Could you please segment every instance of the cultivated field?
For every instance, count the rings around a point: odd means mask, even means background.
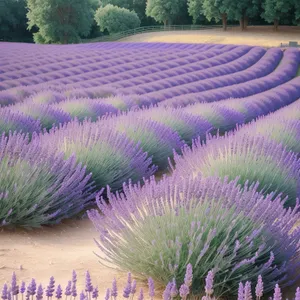
[[[229,28],[227,32],[225,32],[221,29],[213,29],[197,31],[174,31],[160,32],[140,34],[122,39],[121,42],[157,42],[180,43],[206,43],[229,44],[251,45],[255,46],[272,47],[278,47],[282,43],[287,44],[291,41],[296,41],[300,44],[300,27],[286,27],[284,26],[280,27],[278,32],[274,32],[272,26],[249,26],[246,31],[241,32],[239,27]]]
[[[161,289],[176,272],[176,262],[181,268],[177,279],[182,281],[187,263],[183,267],[171,257],[186,259],[187,253],[195,253],[189,260],[195,264],[199,257],[199,268],[204,275],[216,265],[222,270],[226,268],[232,277],[223,274],[216,278],[215,292],[232,296],[229,289],[240,281],[255,280],[261,271],[265,284],[265,289],[272,290],[275,281],[284,286],[287,297],[294,295],[300,261],[299,230],[295,230],[299,217],[297,200],[300,188],[299,170],[300,136],[300,52],[295,49],[264,48],[257,46],[221,44],[226,43],[226,37],[222,33],[212,41],[219,44],[133,43],[102,43],[61,46],[8,43],[0,44],[0,174],[1,189],[0,194],[0,287],[15,272],[19,278],[27,282],[35,276],[45,287],[51,274],[65,286],[75,268],[80,278],[77,286],[79,290],[84,288],[83,272],[89,270],[103,297],[115,276],[121,286],[126,284],[126,275],[101,265],[93,251],[107,258],[109,264],[143,277],[152,277],[157,283],[157,299],[161,294]],[[95,198],[102,191],[103,200],[96,205]],[[200,286],[204,288],[203,276],[195,273],[193,278],[201,278]],[[171,261],[160,254],[170,252]],[[135,184],[144,179],[146,183],[144,187]],[[92,239],[98,239],[101,250]],[[156,183],[152,176],[163,179]],[[26,230],[42,225],[42,229]],[[195,245],[188,239],[198,241]],[[272,45],[279,41],[274,38]]]

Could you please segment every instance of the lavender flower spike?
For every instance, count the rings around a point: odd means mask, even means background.
[[[15,272],[13,272],[11,284],[11,291],[13,296],[17,295],[18,293],[19,295],[19,286],[17,284],[17,280]]]
[[[208,296],[211,296],[213,294],[214,290],[213,291],[214,276],[213,271],[209,271],[207,276],[205,280],[206,284],[205,287],[205,291]]]
[[[73,270],[72,275],[72,282],[75,283],[77,282],[77,275],[75,270]]]
[[[46,296],[48,297],[52,297],[55,289],[55,281],[53,276],[50,277],[49,285],[47,287],[46,292]]]
[[[295,298],[295,300],[300,300],[300,288],[298,287],[296,291]]]
[[[142,287],[140,290],[140,294],[139,295],[138,300],[144,300],[144,295]]]
[[[137,284],[136,280],[133,280],[131,288],[131,293],[133,296],[136,292],[136,286]]]
[[[22,281],[20,289],[20,293],[23,294],[25,293],[26,289],[25,283],[26,282]]]
[[[41,284],[40,284],[37,289],[36,300],[40,300],[43,299],[43,288]]]
[[[184,280],[185,286],[186,284],[189,288],[192,284],[193,278],[193,271],[192,266],[190,263],[187,265],[186,272]]]
[[[91,281],[91,279],[89,271],[86,272],[85,281],[85,291],[89,293],[93,291],[93,287]]]
[[[112,296],[115,300],[116,299],[118,295],[117,284],[115,277],[112,284],[111,294],[111,298]]]
[[[71,293],[74,298],[78,296],[77,295],[76,282],[73,282],[72,289],[71,288]]]
[[[71,288],[72,282],[70,281],[69,280],[65,290],[65,294],[66,296],[70,296],[72,292],[71,293]]]
[[[176,297],[178,295],[178,291],[175,278],[174,278],[172,282],[172,286],[170,291],[170,295],[172,299]]]
[[[252,300],[251,284],[252,283],[247,281],[244,288],[244,300]]]
[[[278,284],[276,284],[273,297],[273,300],[282,300],[282,297],[281,290]]]
[[[7,300],[8,298],[8,287],[6,283],[5,283],[3,287],[1,297],[3,300]]]
[[[62,297],[62,293],[63,293],[60,283],[57,287],[56,293],[56,297],[57,299],[61,299]]]
[[[239,283],[238,294],[238,299],[236,300],[244,300],[244,287],[242,283],[242,282]]]
[[[86,297],[83,291],[80,293],[80,300],[85,300],[86,298]]]
[[[110,298],[110,291],[109,287],[106,291],[105,300],[109,300]]]
[[[92,298],[95,299],[97,299],[99,294],[98,289],[98,287],[95,287],[93,290],[92,294]]]
[[[260,274],[258,277],[258,280],[255,291],[256,295],[256,297],[259,299],[257,300],[261,300],[260,299],[263,295],[263,284],[262,277]]]
[[[150,298],[153,299],[155,295],[155,291],[154,282],[152,278],[150,276],[148,280],[149,294]]]
[[[190,292],[189,288],[186,284],[182,284],[179,290],[180,295],[183,300],[187,299],[187,297]]]
[[[170,300],[171,298],[171,294],[172,282],[169,282],[166,287],[163,293],[163,300]]]

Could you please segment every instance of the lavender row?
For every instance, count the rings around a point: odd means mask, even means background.
[[[28,285],[23,281],[19,285],[15,273],[13,273],[10,285],[5,283],[1,292],[1,298],[4,300],[15,300],[20,296],[24,299],[24,294],[28,298],[35,296],[37,300],[40,300],[46,297],[49,300],[55,299],[59,300],[65,295],[67,300],[68,297],[75,299],[79,295],[80,300],[92,299],[96,300],[100,298],[98,286],[93,285],[89,271],[85,271],[85,284],[84,289],[79,293],[77,286],[77,274],[73,269],[72,277],[63,291],[61,284],[56,284],[55,278],[51,276],[46,289],[33,278]],[[120,297],[126,298],[133,298],[138,293],[138,300],[151,299],[157,298],[157,292],[152,278],[148,277],[148,293],[146,294],[143,288],[137,289],[137,281],[132,279],[132,274],[128,272],[127,281],[122,291],[119,289],[116,279],[113,280],[111,288],[106,289],[104,300],[117,299]],[[177,287],[176,281],[171,281],[166,287],[162,295],[163,300],[181,299],[183,300],[194,299],[194,295],[190,291],[191,281],[193,277],[193,271],[191,265],[187,265],[185,280],[180,287]],[[205,278],[205,285],[202,294],[204,295],[201,300],[212,300],[216,299],[214,296],[214,274],[211,270]],[[237,300],[252,300],[252,295],[251,282],[246,282],[244,285],[241,281],[238,288],[238,296]],[[255,295],[257,300],[261,300],[264,294],[264,285],[262,277],[259,274],[255,288]],[[279,285],[276,285],[272,299],[277,300],[282,300],[282,294]],[[295,295],[295,300],[300,300],[300,288],[297,288]]]
[[[89,86],[107,84],[120,81],[131,82],[130,79],[134,79],[133,84],[140,84],[138,80],[144,80],[146,75],[154,76],[154,80],[157,80],[182,74],[189,73],[207,68],[213,66],[219,66],[224,63],[234,60],[250,51],[249,47],[238,47],[238,48],[229,50],[224,52],[214,51],[213,50],[207,53],[198,54],[193,57],[189,56],[185,58],[181,58],[176,61],[168,62],[162,64],[154,63],[139,70],[132,69],[123,74],[116,73],[112,74],[106,74],[105,78],[92,78],[84,82],[85,84],[89,83]],[[66,88],[76,87],[74,85],[70,84]],[[118,87],[115,83],[112,87]],[[134,83],[136,79],[138,83]],[[119,91],[123,93],[123,89]],[[151,79],[147,81],[151,82]],[[102,72],[106,72],[106,70]]]
[[[181,86],[168,89],[143,95],[145,97],[155,98],[158,101],[164,101],[161,105],[170,105],[177,106],[189,104],[189,100],[185,100],[185,97],[197,100],[197,95],[205,94],[221,91],[234,84],[241,83],[245,85],[252,80],[266,76],[272,73],[280,62],[282,58],[282,51],[275,48],[270,50],[255,64],[246,70],[230,75],[226,75],[221,77],[204,79],[194,83],[186,84]],[[196,100],[193,103],[192,100],[190,102],[195,104]],[[282,60],[286,59],[284,56]]]
[[[284,83],[296,76],[300,62],[300,51],[290,49],[285,51],[283,58],[280,64],[274,72],[270,73],[270,70],[264,74],[268,74],[270,75],[237,84],[233,83],[230,78],[226,78],[226,86],[217,88],[213,86],[214,90],[204,90],[201,92],[196,92],[189,94],[184,91],[184,96],[177,96],[166,100],[161,103],[161,105],[176,106],[185,106],[189,104],[203,102],[211,102],[231,98],[241,98],[265,91]],[[261,66],[261,75],[265,72],[265,66]],[[274,69],[274,64],[271,69]]]
[[[29,76],[15,81],[9,80],[2,82],[2,86],[6,89],[16,86],[43,83],[47,81],[48,84],[64,83],[64,84],[82,81],[90,80],[94,78],[116,74],[145,67],[146,66],[152,66],[159,65],[165,63],[164,68],[171,68],[178,65],[178,62],[176,65],[176,59],[182,63],[184,63],[184,59],[176,54],[162,55],[159,53],[155,53],[155,55],[143,54],[138,55],[138,60],[135,55],[131,55],[131,58],[124,59],[123,57],[118,59],[102,61],[98,63],[91,63],[90,65],[80,66],[61,71],[58,73],[55,71],[40,75],[40,77]],[[219,54],[219,51],[213,51],[208,54],[200,55],[200,60],[208,58],[213,56]],[[195,57],[195,63],[197,60],[198,53]],[[187,59],[187,64],[189,60],[193,61],[192,56],[191,59]],[[53,69],[52,64],[49,68]],[[67,81],[65,77],[68,77]]]
[[[249,52],[249,49],[243,49],[239,48],[225,55],[213,58],[202,63],[192,66],[192,73],[191,70],[180,69],[176,70],[176,76],[165,76],[153,84],[141,83],[137,82],[139,86],[135,87],[136,83],[135,82],[131,83],[130,81],[124,86],[122,82],[121,92],[125,94],[143,94],[161,90],[162,89],[166,89],[180,85],[184,86],[189,83],[196,82],[206,79],[223,75],[229,76],[229,74],[244,70],[250,67],[261,59],[266,52],[264,49],[258,47],[256,48],[252,48]],[[118,85],[112,85],[118,89],[119,82]]]
[[[80,67],[84,65],[84,68],[93,67],[91,71],[97,68],[92,65],[97,64],[99,68],[121,64],[133,62],[153,57],[153,58],[157,57],[158,53],[148,53],[147,51],[139,52],[135,51],[132,53],[123,52],[119,53],[101,53],[100,57],[98,52],[93,55],[89,55],[88,58],[81,58],[76,55],[74,61],[70,60],[70,56],[65,57],[63,56],[56,59],[51,62],[51,65],[43,64],[39,69],[35,66],[31,66],[27,68],[25,74],[22,67],[21,71],[17,71],[14,69],[11,71],[2,73],[0,78],[2,81],[12,79],[16,79],[21,78],[33,75],[48,73],[52,71],[57,71],[64,70],[67,68],[73,68],[75,73]],[[177,55],[181,58],[187,54],[167,52],[169,53],[161,53],[160,57],[168,56]],[[10,69],[14,66],[9,65]],[[27,64],[31,62],[29,61]]]

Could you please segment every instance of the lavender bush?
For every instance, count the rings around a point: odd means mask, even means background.
[[[129,270],[141,277],[151,277],[158,283],[163,285],[175,278],[177,282],[183,282],[186,268],[190,262],[194,269],[191,291],[198,295],[203,289],[204,276],[212,269],[215,275],[215,292],[219,295],[234,295],[239,281],[253,281],[260,273],[265,279],[265,291],[270,291],[274,286],[274,281],[284,285],[291,285],[297,277],[296,272],[299,262],[299,240],[300,230],[293,228],[299,217],[298,202],[294,209],[285,210],[280,197],[273,194],[264,196],[258,192],[258,184],[245,184],[242,190],[237,184],[238,180],[230,181],[211,178],[181,178],[174,176],[156,183],[154,179],[145,182],[145,186],[135,185],[124,186],[124,193],[115,195],[108,193],[109,205],[102,199],[97,201],[101,214],[96,209],[87,211],[89,217],[100,234],[97,244],[103,254],[99,256],[102,263],[116,266],[123,270]]]
[[[265,194],[276,192],[288,197],[286,204],[293,207],[300,191],[300,178],[299,174],[300,166],[300,161],[295,153],[287,151],[283,146],[275,142],[270,141],[262,136],[256,135],[250,136],[246,134],[235,134],[230,136],[212,138],[203,146],[199,140],[194,142],[192,148],[185,147],[183,150],[183,155],[174,154],[175,166],[174,172],[181,177],[200,174],[205,177],[217,176],[222,178],[227,177],[232,180],[239,176],[239,183],[242,184],[248,182],[252,183],[258,181],[260,184],[260,190]]]
[[[10,134],[8,137],[3,134],[0,139],[0,180],[1,184],[0,195],[0,226],[9,226],[7,225],[30,227],[37,227],[41,225],[60,223],[62,219],[69,218],[76,215],[87,207],[87,205],[94,197],[94,188],[91,180],[91,174],[87,173],[85,167],[76,163],[76,159],[73,155],[66,160],[61,156],[48,149],[43,149],[33,142],[29,143],[28,136],[21,134]]]
[[[41,147],[47,149],[49,148],[59,152],[63,152],[65,159],[75,155],[76,161],[86,165],[88,171],[92,173],[92,178],[96,185],[100,189],[108,185],[114,190],[120,189],[123,183],[131,179],[134,183],[144,177],[146,178],[154,174],[157,168],[152,165],[152,161],[142,149],[139,145],[132,142],[123,134],[121,134],[110,128],[89,121],[79,122],[75,120],[70,123],[53,128],[50,132],[35,136],[34,139]]]

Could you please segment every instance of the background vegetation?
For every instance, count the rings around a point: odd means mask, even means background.
[[[298,0],[101,0],[0,0],[0,41],[16,41],[46,43],[71,43],[78,42],[82,38],[91,38],[140,26],[145,26],[161,24],[167,25],[174,24],[180,25],[187,24],[214,24],[222,22],[225,31],[228,24],[240,24],[241,30],[247,29],[248,24],[256,25],[273,24],[276,31],[279,25],[300,25],[300,5]]]

